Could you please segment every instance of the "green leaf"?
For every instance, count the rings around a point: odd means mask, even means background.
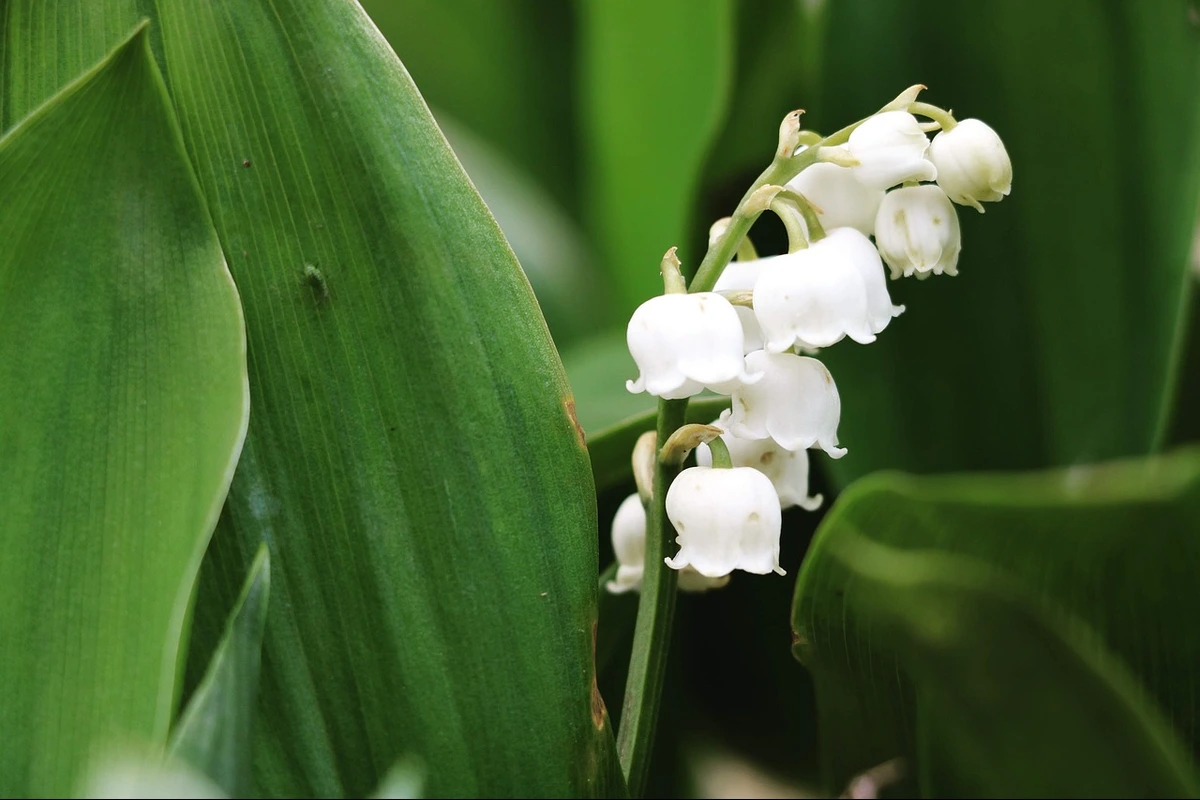
[[[1063,794],[1061,779],[1086,788],[1088,781],[1124,777],[1103,793],[1142,790],[1158,794],[1193,786],[1188,759],[1163,742],[1177,736],[1195,751],[1200,705],[1193,689],[1200,642],[1194,624],[1200,605],[1193,588],[1200,545],[1194,534],[1200,515],[1200,449],[1156,458],[1025,474],[916,478],[886,473],[861,481],[844,494],[821,526],[798,578],[793,616],[797,655],[814,674],[828,783],[840,787],[854,774],[897,755],[917,760],[916,771],[953,792]],[[917,718],[936,720],[933,752],[945,767],[932,772],[919,747]],[[1064,737],[1083,720],[1094,735]],[[871,545],[896,551],[874,558]],[[1106,764],[1084,774],[1089,759]],[[1058,757],[1062,771],[1054,772],[1049,757]],[[977,761],[991,752],[987,770]],[[859,536],[868,543],[851,552]]]
[[[268,623],[256,774],[262,792],[363,796],[401,755],[415,754],[429,771],[428,795],[609,793],[615,755],[602,701],[594,690],[592,652],[597,598],[594,492],[565,377],[527,283],[498,228],[455,160],[404,70],[355,5],[289,2],[249,8],[233,1],[161,7],[164,52],[185,134],[246,303],[257,415],[216,541],[213,573],[235,574],[262,540],[272,545],[273,599]],[[306,264],[322,276],[306,284]]]
[[[663,293],[658,265],[667,248],[678,245],[683,263],[694,269],[704,251],[693,251],[685,239],[705,156],[724,116],[733,64],[733,5],[731,0],[661,0],[649,4],[632,0],[581,3],[581,114],[589,162],[588,214],[606,274],[616,283],[622,309],[627,313],[651,296]]]
[[[594,331],[605,317],[608,296],[597,275],[581,231],[551,197],[499,151],[435,108],[434,112],[452,148],[500,226],[529,279],[555,341],[561,349],[564,344]]]
[[[982,0],[972,3],[932,0],[916,15],[905,0],[848,0],[830,5],[824,95],[806,121],[829,130],[868,113],[910,83],[927,83],[929,100],[993,125],[1008,146],[1015,172],[1012,195],[982,215],[960,208],[964,242],[958,278],[889,283],[894,299],[908,308],[871,347],[838,346],[826,352],[843,401],[841,440],[851,451],[833,470],[842,482],[886,466],[919,472],[971,468],[1017,468],[1085,462],[1152,451],[1161,444],[1174,390],[1186,296],[1189,242],[1196,219],[1200,171],[1200,39],[1189,19],[1189,1],[1115,3],[1104,0]],[[1112,124],[1117,117],[1137,124]]]
[[[1113,797],[1193,797],[1200,788],[1186,754],[1161,714],[1144,700],[1140,687],[1119,662],[1112,660],[1085,625],[1070,616],[1051,622],[1015,587],[973,559],[934,553],[906,553],[843,533],[837,557],[854,572],[853,597],[845,601],[857,619],[869,624],[873,635],[890,644],[902,669],[915,685],[923,748],[918,756],[926,793],[936,796],[1031,797],[1100,796]],[[947,769],[954,785],[945,786]]]
[[[578,198],[578,137],[573,105],[576,51],[573,27],[575,3],[545,3],[534,0],[486,0],[451,4],[438,0],[364,0],[363,6],[411,73],[442,125],[442,111],[498,150],[542,186],[566,209],[574,211]],[[470,174],[472,165],[464,160]]]
[[[261,545],[220,642],[200,684],[191,697],[172,734],[169,752],[199,769],[230,797],[244,797],[249,789],[253,747],[252,731],[258,697],[263,634],[266,622],[270,589],[270,552]]]
[[[272,578],[255,745],[255,792],[276,795],[365,796],[401,755],[414,755],[428,769],[430,796],[619,794],[611,734],[592,670],[597,574],[594,488],[564,375],[527,282],[499,230],[447,147],[407,74],[356,3],[224,2],[158,3],[154,17],[172,97],[218,233],[245,303],[255,415],[196,599],[192,674],[206,665],[254,554],[264,541],[271,550]],[[28,27],[6,31],[8,58],[54,64],[69,57],[59,46],[83,35],[44,3],[27,3]]]
[[[163,745],[173,711],[189,598],[245,435],[248,408],[245,337],[238,297],[193,174],[143,27],[105,59],[0,138],[0,383],[0,550],[0,709],[0,793],[13,796],[64,796],[97,750],[131,739]]]

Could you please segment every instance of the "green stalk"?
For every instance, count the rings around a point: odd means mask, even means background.
[[[656,459],[653,494],[648,510],[645,564],[631,657],[617,742],[618,755],[631,797],[641,797],[646,783],[664,679],[676,598],[677,572],[664,563],[674,539],[674,530],[665,514],[665,494],[680,467]],[[659,442],[665,442],[675,430],[684,424],[688,400],[659,400],[657,434]]]
[[[769,185],[784,185],[807,167],[818,161],[820,148],[844,144],[852,133],[864,120],[859,120],[820,140],[818,144],[812,146],[795,156],[782,158],[776,157],[753,184],[740,201],[725,232],[707,252],[690,285],[689,292],[700,292],[711,291],[725,267],[729,264],[746,234],[761,213],[761,209],[751,211],[747,209],[751,197],[759,188]]]

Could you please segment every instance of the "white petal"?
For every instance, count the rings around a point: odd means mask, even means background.
[[[972,206],[982,213],[984,209],[979,203],[999,201],[1011,192],[1012,164],[1001,139],[991,127],[976,119],[965,119],[951,129],[941,132],[934,137],[928,156],[938,169],[938,184],[955,203]]]
[[[961,246],[961,234],[956,210],[945,193],[938,185],[929,184],[915,187],[905,187],[889,192],[880,208],[876,226],[876,243],[882,256],[891,268],[893,278],[924,273],[955,275]]]
[[[614,517],[611,535],[614,551],[618,564],[618,570],[614,580],[607,583],[605,588],[611,593],[616,594],[640,588],[644,570],[645,552],[646,515],[638,494],[633,494],[622,502]]]
[[[751,386],[744,386],[734,393],[728,422],[730,430],[737,436],[749,438],[771,438],[788,451],[818,446],[836,459],[846,454],[846,449],[837,446],[837,427],[840,420],[840,398],[831,375],[822,363],[811,358],[786,353],[778,354],[757,351],[746,356],[747,367],[763,374],[762,380]]]
[[[870,240],[856,230],[847,228],[831,232],[828,238],[838,237],[840,246],[854,264],[863,280],[866,291],[869,321],[872,332],[877,334],[883,331],[894,317],[898,316],[905,310],[904,306],[893,305],[887,289],[885,269],[878,250]]]
[[[718,469],[694,467],[682,471],[669,488],[666,499],[666,511],[677,532],[680,550],[676,557],[667,559],[667,564],[678,570],[691,565],[699,574],[717,579],[737,569],[763,574],[774,571],[782,573],[778,566],[778,556],[781,513],[778,498],[769,479],[758,471],[747,468]]]
[[[872,235],[878,207],[883,198],[884,190],[867,186],[860,181],[853,169],[830,163],[818,163],[810,166],[788,183],[788,187],[799,193],[821,210],[820,221],[826,231],[843,227],[852,227],[867,235]]]
[[[783,352],[798,344],[813,347],[827,347],[848,336],[860,343],[873,343],[875,336],[871,329],[866,286],[851,254],[844,252],[839,244],[840,237],[826,237],[804,250],[770,259],[754,288],[753,305],[769,352]]]
[[[627,329],[627,344],[640,373],[637,379],[626,384],[629,391],[636,393],[642,391],[667,399],[679,399],[692,396],[706,388],[726,394],[742,382],[755,379],[744,372],[742,324],[733,305],[716,293],[692,294],[669,294],[649,299],[634,312]]]
[[[683,592],[696,593],[701,593],[726,586],[730,579],[729,575],[712,578],[702,575],[690,567],[679,570],[678,579],[678,589]]]
[[[850,152],[861,163],[853,169],[859,181],[871,188],[884,189],[909,181],[929,181],[937,178],[937,168],[925,156],[930,143],[914,116],[904,111],[890,111],[877,114],[865,121],[851,133],[847,145]]]
[[[746,439],[736,436],[725,427],[729,417],[723,416],[711,424],[727,430],[722,439],[728,448],[733,466],[753,468],[761,472],[771,480],[784,510],[798,504],[807,510],[815,510],[822,502],[821,496],[812,497],[808,496],[809,458],[806,450],[788,451],[769,438]],[[696,450],[696,461],[698,466],[711,466],[711,449],[703,443]]]

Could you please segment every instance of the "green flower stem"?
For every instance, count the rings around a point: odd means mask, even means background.
[[[948,131],[954,128],[957,124],[955,118],[947,111],[937,106],[922,102],[914,102],[908,107],[911,114],[925,116],[937,123],[943,131]]]
[[[756,249],[747,235],[743,237],[739,243],[736,252],[739,261],[749,261],[756,260],[758,256]]]
[[[656,458],[653,494],[648,510],[645,564],[631,657],[617,742],[618,755],[631,797],[642,797],[648,771],[665,672],[675,606],[678,574],[664,563],[675,534],[665,512],[665,495],[680,467]],[[688,400],[659,400],[657,440],[665,443],[675,430],[684,424]]]
[[[708,443],[712,458],[712,468],[718,468],[729,469],[733,467],[732,462],[731,455],[725,442],[722,437],[719,436]]]
[[[859,120],[822,139],[795,156],[774,159],[741,199],[724,234],[710,247],[689,286],[689,292],[703,292],[712,290],[721,273],[731,260],[754,222],[762,212],[758,210],[747,210],[748,202],[757,189],[769,185],[784,185],[807,167],[818,161],[820,147],[838,146],[845,143],[855,128],[866,120]]]

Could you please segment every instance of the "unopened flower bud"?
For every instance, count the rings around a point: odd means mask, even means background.
[[[698,393],[705,388],[727,395],[736,387],[757,378],[744,372],[742,326],[735,308],[719,294],[706,292],[694,294],[667,294],[652,298],[644,303],[634,312],[627,329],[627,344],[640,373],[636,380],[627,382],[627,389],[633,393],[648,392],[654,396],[666,399],[682,399]]]
[[[892,278],[944,273],[952,276],[957,274],[956,266],[961,248],[961,234],[956,210],[944,191],[937,184],[896,189],[888,194],[881,205],[876,222],[876,243],[881,254],[891,269]]]
[[[785,574],[778,564],[781,511],[779,499],[769,478],[759,471],[749,468],[730,468],[692,467],[681,472],[672,483],[666,497],[666,512],[678,535],[679,553],[665,561],[673,569],[692,568],[702,575],[712,578],[724,576],[737,569],[757,574]]]
[[[929,158],[936,167],[938,184],[953,202],[971,206],[981,213],[985,211],[980,202],[996,202],[1011,192],[1012,165],[1003,142],[991,127],[977,119],[967,119],[959,122],[952,128],[938,133],[934,138],[929,151]]]
[[[850,152],[861,164],[854,168],[857,179],[867,186],[878,189],[884,189],[909,181],[931,181],[937,177],[937,168],[925,157],[929,146],[929,140],[913,115],[905,111],[886,111],[868,118],[850,134],[847,146]]]

